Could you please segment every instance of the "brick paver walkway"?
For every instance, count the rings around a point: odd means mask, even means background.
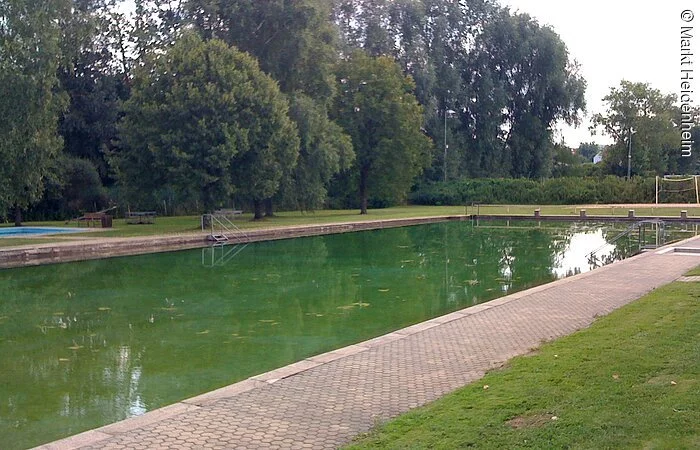
[[[485,372],[515,356],[529,352],[545,341],[564,336],[589,325],[597,316],[604,315],[677,278],[700,262],[700,253],[665,251],[647,253],[591,272],[525,291],[441,317],[367,342],[305,360],[295,364],[142,416],[50,444],[44,448],[117,448],[121,449],[192,448],[336,448],[380,422],[435,399],[483,376]],[[681,245],[700,249],[700,237]]]

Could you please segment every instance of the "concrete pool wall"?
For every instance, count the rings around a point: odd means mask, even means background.
[[[208,233],[197,233],[174,235],[163,235],[127,238],[99,238],[74,242],[49,243],[5,248],[0,250],[0,268],[22,267],[85,260],[200,248],[210,245]],[[438,216],[418,218],[396,219],[285,227],[251,230],[244,230],[247,236],[247,242],[254,242],[302,237],[417,225],[455,220],[469,220],[468,216],[456,215],[454,216]]]

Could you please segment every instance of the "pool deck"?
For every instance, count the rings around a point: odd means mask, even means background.
[[[123,449],[186,448],[337,448],[374,426],[418,406],[423,405],[480,378],[489,370],[500,366],[513,357],[530,352],[542,343],[567,335],[590,325],[595,319],[631,302],[652,290],[680,278],[688,270],[700,264],[700,236],[630,258],[596,270],[523,291],[434,319],[371,340],[307,359],[206,394],[120,422],[45,445],[44,449],[104,448]]]

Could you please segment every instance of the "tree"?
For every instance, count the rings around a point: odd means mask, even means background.
[[[288,204],[302,211],[311,211],[322,206],[327,197],[328,186],[333,176],[339,172],[348,170],[354,159],[354,153],[351,139],[339,125],[329,119],[325,108],[306,95],[299,93],[291,97],[290,118],[297,124],[300,140],[299,160],[290,178],[286,180],[287,185],[283,188],[281,193]]]
[[[344,88],[337,98],[333,116],[351,137],[356,157],[351,174],[357,180],[361,214],[367,214],[368,197],[402,199],[416,177],[429,163],[430,139],[422,133],[422,109],[412,93],[414,85],[411,79],[403,75],[399,66],[389,57],[372,58],[358,50],[338,66],[338,77]]]
[[[60,59],[60,40],[59,17],[66,12],[67,4],[60,0],[38,2],[29,0],[4,0],[0,5],[0,118],[0,180],[0,209],[13,208],[15,213],[15,225],[21,225],[21,211],[40,199],[43,189],[44,180],[53,160],[61,148],[61,139],[56,133],[58,117],[65,104],[65,97],[59,93],[56,73]]]
[[[256,218],[263,217],[259,202],[277,193],[284,171],[295,167],[298,150],[298,139],[295,127],[287,115],[288,106],[276,83],[261,71],[253,58],[218,40],[203,41],[199,36],[189,32],[164,54],[157,53],[151,56],[150,62],[135,71],[131,98],[125,104],[121,127],[122,147],[116,159],[121,181],[132,191],[142,189],[152,192],[161,187],[171,188],[182,199],[209,209],[223,204],[235,192],[256,204]]]
[[[446,134],[450,149],[448,155],[447,174],[449,178],[475,172],[474,161],[466,159],[463,151],[471,135],[471,131],[457,120],[444,121],[446,110],[460,110],[459,105],[468,104],[471,80],[461,74],[469,73],[469,54],[473,49],[475,40],[499,10],[495,2],[490,0],[400,0],[396,1],[380,0],[339,0],[334,9],[334,19],[341,30],[346,53],[350,53],[353,48],[361,48],[372,56],[392,56],[416,84],[415,95],[424,109],[426,131],[433,141],[442,145]],[[427,179],[442,179],[445,167],[444,152],[437,152],[432,169],[425,172]]]
[[[594,114],[592,130],[602,129],[603,133],[612,137],[615,142],[606,153],[605,166],[610,173],[626,175],[628,166],[628,153],[631,138],[631,169],[633,174],[651,174],[662,175],[676,170],[680,153],[680,133],[677,125],[681,115],[675,104],[675,94],[665,94],[646,83],[635,83],[623,80],[618,87],[613,87],[603,100],[606,105],[606,112]]]
[[[220,39],[256,57],[262,70],[269,74],[279,82],[281,90],[286,93],[300,91],[315,99],[332,99],[334,90],[333,65],[337,59],[335,40],[336,32],[330,20],[330,4],[324,0],[239,0],[235,1],[217,0],[191,0],[186,3],[187,19],[204,39]]]
[[[551,28],[541,26],[527,15],[513,14],[490,0],[339,0],[335,9],[335,19],[343,33],[345,43],[350,47],[362,48],[372,56],[389,55],[398,61],[405,73],[412,76],[416,83],[416,96],[424,107],[426,131],[437,144],[449,141],[450,153],[438,152],[426,177],[442,180],[445,166],[448,177],[483,176],[539,177],[548,175],[551,169],[553,143],[551,131],[558,122],[576,123],[583,108],[585,84],[559,36]],[[444,120],[449,110],[455,110],[458,120]]]
[[[476,38],[466,76],[470,87],[466,101],[458,105],[464,126],[472,137],[469,157],[476,165],[475,175],[503,174],[515,177],[537,178],[549,175],[551,169],[552,129],[559,120],[574,125],[585,106],[584,96],[585,82],[579,74],[577,65],[569,61],[567,47],[550,27],[541,26],[527,15],[518,14],[512,15],[504,9],[497,18],[484,26],[483,32]]]
[[[566,146],[562,142],[554,145],[552,152],[553,156],[553,161],[551,175],[553,178],[562,177],[583,176],[583,168],[584,158],[580,155],[572,151],[572,149]]]
[[[111,184],[113,182],[107,160],[107,155],[112,149],[112,144],[117,138],[117,123],[119,112],[119,104],[128,97],[127,73],[122,71],[123,67],[115,62],[115,50],[109,42],[110,27],[114,26],[111,7],[101,0],[75,0],[73,4],[72,13],[62,25],[64,61],[58,71],[60,83],[70,99],[68,107],[61,117],[59,123],[59,130],[64,142],[64,152],[73,156],[89,160],[97,169],[103,183]]]
[[[338,58],[335,27],[330,20],[331,4],[325,0],[306,0],[290,1],[262,0],[250,1],[192,0],[187,3],[188,19],[205,39],[218,38],[249,53],[258,59],[262,70],[269,74],[279,82],[281,90],[288,95],[292,106],[290,116],[299,129],[301,144],[299,161],[295,170],[286,172],[282,190],[277,199],[283,198],[297,207],[308,210],[317,207],[325,200],[326,187],[333,175],[347,166],[353,151],[348,147],[349,139],[338,126],[329,120],[327,110],[336,93],[336,82],[333,71]],[[266,214],[272,215],[272,199],[266,199]]]
[[[77,217],[88,211],[96,211],[105,208],[108,204],[108,198],[97,170],[91,161],[63,153],[53,163],[50,173],[46,180],[44,193],[40,202],[35,205],[27,214],[32,220],[65,220],[66,218]]]
[[[594,142],[584,143],[582,142],[576,151],[577,154],[583,158],[586,162],[592,162],[595,156],[602,151],[602,146]]]
[[[135,10],[131,20],[125,20],[122,14],[117,11],[112,11],[112,28],[110,32],[111,39],[120,56],[124,62],[125,72],[128,67],[141,64],[141,59],[150,54],[167,51],[182,35],[188,24],[186,13],[186,1],[180,0],[134,0]]]

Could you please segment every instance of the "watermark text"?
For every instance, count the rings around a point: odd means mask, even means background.
[[[694,19],[694,11],[687,9],[681,12],[681,16],[682,24],[680,30],[680,95],[681,111],[682,115],[681,120],[681,157],[692,157],[693,149],[692,131],[694,123],[694,114],[692,105],[693,101],[694,85],[694,59],[693,46],[694,28],[692,24]]]

